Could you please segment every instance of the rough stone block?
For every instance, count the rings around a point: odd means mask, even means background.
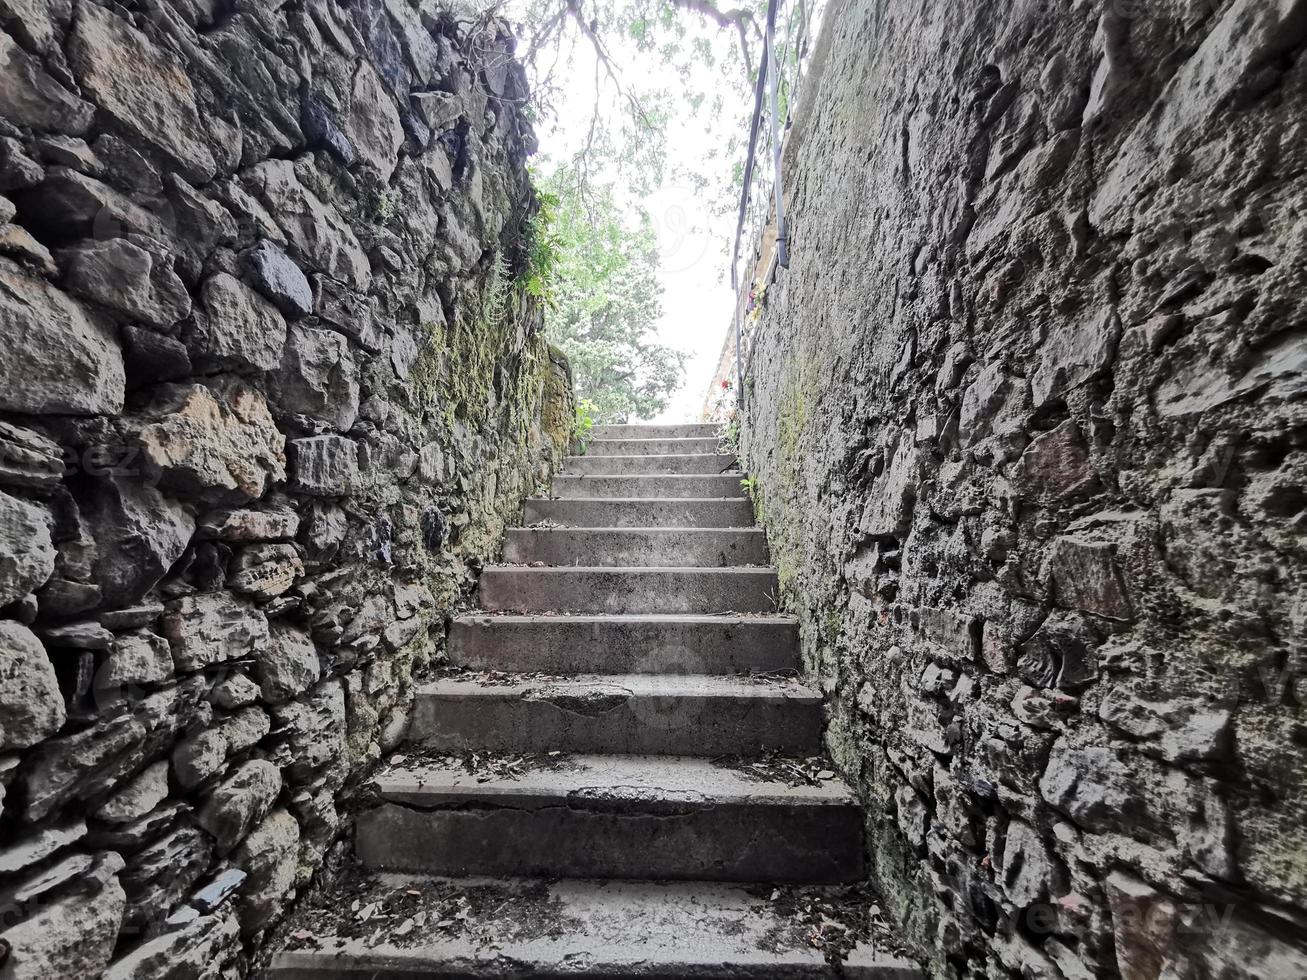
[[[219,273],[205,280],[201,290],[193,324],[185,338],[192,361],[207,369],[224,369],[242,372],[272,371],[279,364],[286,344],[287,326],[280,312],[271,302],[228,273]]]
[[[221,851],[226,852],[237,846],[269,811],[282,786],[281,776],[276,766],[263,760],[253,760],[246,763],[216,788],[197,815],[198,824],[213,835]]]
[[[291,329],[281,361],[276,387],[276,402],[281,412],[292,417],[302,416],[310,421],[341,432],[349,430],[357,417],[359,402],[359,388],[355,363],[346,338],[334,331],[294,324]]]
[[[360,486],[358,445],[344,436],[324,435],[292,440],[289,445],[293,489],[310,495],[332,497],[347,496]]]
[[[42,586],[54,571],[56,554],[51,538],[50,515],[45,509],[23,499],[0,492],[0,605],[6,605]]]
[[[110,325],[41,279],[31,278],[12,263],[0,258],[0,323],[4,324],[9,353],[0,360],[0,410],[37,414],[54,413],[79,415],[116,414],[123,409],[126,379],[122,353]]]
[[[0,751],[26,748],[57,732],[65,720],[65,706],[54,669],[41,643],[31,631],[16,622],[0,621]]]
[[[278,308],[283,315],[295,318],[309,315],[313,310],[313,292],[308,280],[302,270],[288,257],[276,243],[263,240],[243,255],[245,269],[254,287]]]
[[[125,892],[116,880],[110,879],[100,888],[89,893],[76,893],[47,904],[39,905],[34,915],[0,932],[0,938],[11,951],[3,967],[6,980],[48,980],[53,977],[81,977],[98,976],[110,960],[116,944],[126,905]]]
[[[285,439],[275,426],[262,393],[239,383],[216,389],[197,384],[160,386],[146,410],[147,422],[136,435],[144,460],[159,472],[163,481],[173,490],[217,502],[228,500],[240,501],[259,498],[272,483],[285,478]]]
[[[190,179],[206,184],[214,175],[216,165],[205,138],[207,130],[201,121],[191,80],[174,58],[126,21],[106,8],[93,5],[79,16],[69,42],[69,57],[78,79],[93,100],[121,125],[144,139],[176,161]]]
[[[267,619],[260,611],[223,593],[187,596],[170,604],[161,622],[162,632],[170,643],[176,670],[188,672],[256,654],[267,646],[269,638]]]
[[[39,59],[25,52],[15,39],[6,34],[0,34],[0,116],[14,123],[39,129],[74,134],[84,133],[90,126],[95,110],[93,105],[78,98],[43,69]]]

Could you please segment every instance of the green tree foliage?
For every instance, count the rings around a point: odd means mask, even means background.
[[[600,183],[616,172],[635,194],[645,194],[671,181],[708,194],[722,214],[732,210],[738,190],[754,78],[761,49],[766,0],[731,0],[724,4],[709,0],[492,0],[492,6],[519,24],[518,57],[526,63],[532,91],[531,100],[545,129],[561,118],[587,120],[570,162],[582,184]],[[676,131],[688,118],[715,138],[704,159],[689,159],[677,150]]]
[[[534,234],[551,242],[551,261],[545,273],[546,322],[551,338],[571,359],[578,396],[589,401],[594,424],[609,424],[648,418],[658,413],[682,381],[685,355],[650,339],[660,313],[661,286],[657,277],[658,257],[654,232],[646,215],[625,222],[610,190],[589,188],[583,193],[575,171],[565,167],[539,182],[543,198],[549,202],[549,224]]]

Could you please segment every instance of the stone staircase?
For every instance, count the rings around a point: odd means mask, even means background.
[[[797,682],[797,624],[776,612],[777,582],[732,457],[720,453],[712,425],[600,427],[585,456],[571,458],[548,498],[527,501],[525,527],[508,531],[504,565],[483,569],[479,612],[454,621],[448,647],[457,671],[419,690],[407,747],[375,779],[373,799],[356,820],[355,864],[296,913],[267,972],[275,978],[479,976],[916,977],[916,965],[889,952],[855,884],[864,879],[863,815],[847,787],[821,765],[822,698]]]

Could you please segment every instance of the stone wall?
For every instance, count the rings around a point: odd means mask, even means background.
[[[263,931],[339,832],[350,785],[402,737],[415,678],[442,656],[445,619],[464,599],[524,497],[549,477],[566,443],[572,410],[569,367],[544,343],[538,311],[520,287],[535,204],[524,162],[535,141],[523,114],[524,76],[498,23],[463,23],[433,7],[392,0],[231,3],[224,0],[0,0],[0,621],[0,977],[97,976],[155,976],[181,956],[214,975]]]
[[[868,803],[871,856],[886,902],[940,974],[1153,978],[1307,976],[1307,731],[1302,676],[1307,617],[1307,69],[1307,4],[1297,0],[1132,3],[947,3],[940,0],[842,0],[832,5],[829,59],[788,173],[793,263],[770,288],[747,383],[742,455],[761,486],[761,506],[789,609],[801,617],[806,666],[831,698],[828,746]]]

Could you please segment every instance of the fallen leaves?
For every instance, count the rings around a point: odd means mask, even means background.
[[[712,759],[713,764],[736,771],[747,778],[762,782],[782,782],[794,787],[806,785],[815,786],[838,778],[838,773],[831,768],[829,760],[820,756],[801,758],[788,757],[777,752],[760,757],[723,756]]]
[[[489,882],[473,885],[440,879],[387,881],[387,877],[350,869],[313,894],[285,925],[286,948],[343,948],[351,944],[371,948],[385,946],[414,947],[444,939],[458,939],[476,949],[500,950],[503,943],[558,935],[581,927],[581,922],[565,915],[545,882]]]
[[[485,752],[468,752],[460,754],[416,752],[391,756],[388,762],[391,769],[413,772],[422,772],[434,769],[461,769],[480,783],[496,780],[515,780],[532,771],[565,769],[572,764],[567,754],[559,750],[539,753],[514,753],[500,754]]]
[[[875,895],[866,884],[845,887],[821,888],[777,887],[770,893],[769,900],[775,913],[789,922],[793,939],[822,952],[828,962],[835,964],[842,962],[856,946],[867,944],[900,956],[908,955],[908,951],[896,940],[893,928],[887,920]]]

